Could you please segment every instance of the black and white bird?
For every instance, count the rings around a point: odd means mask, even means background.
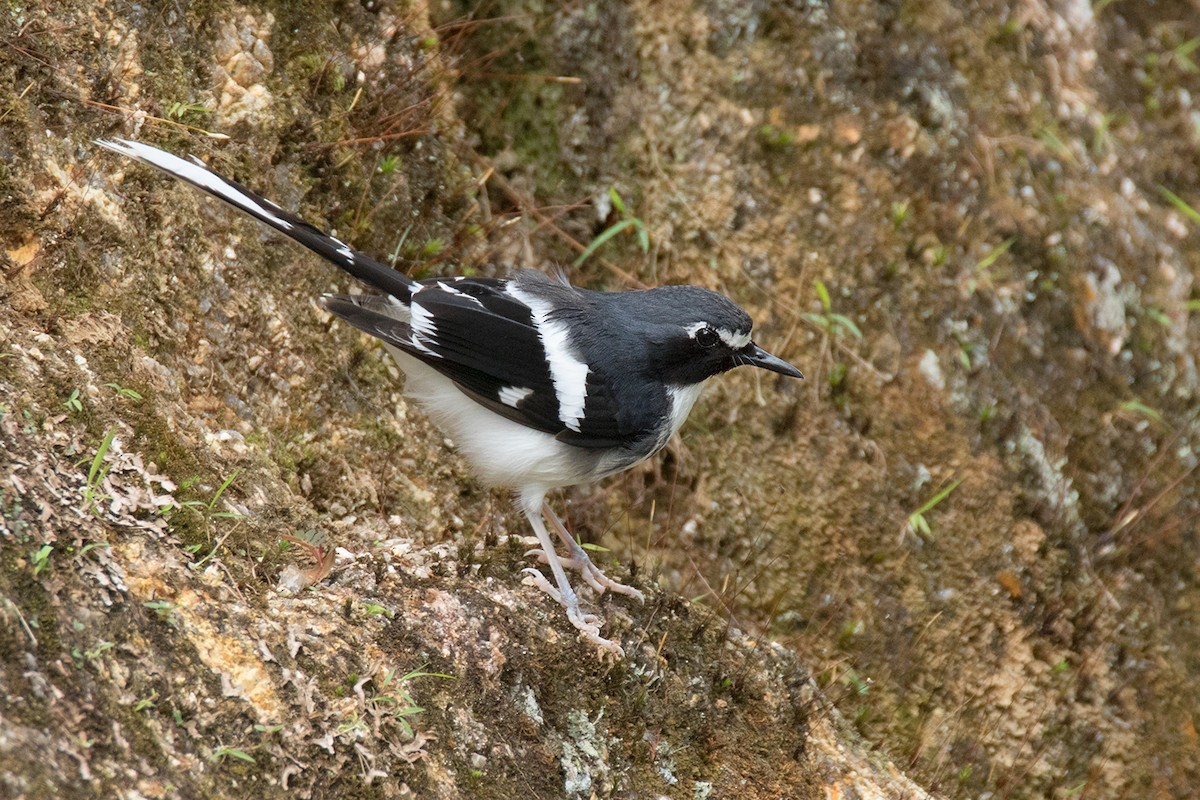
[[[600,635],[601,618],[583,611],[564,569],[575,569],[598,594],[608,590],[642,600],[642,593],[603,575],[544,500],[553,488],[590,482],[632,467],[660,450],[682,425],[708,379],[742,364],[802,379],[801,371],[753,343],[749,314],[722,295],[695,286],[666,286],[643,291],[599,292],[577,288],[530,270],[508,280],[454,277],[415,281],[324,233],[252,191],[211,171],[199,159],[186,160],[141,142],[117,139],[96,144],[157,168],[231,204],[311,250],[381,293],[376,295],[323,295],[320,306],[362,331],[381,340],[407,377],[405,389],[452,439],[484,484],[513,489],[541,547],[530,552],[551,568],[553,585],[535,567],[526,569],[538,587],[565,607],[568,618],[587,640],[620,656],[621,647]],[[566,547],[567,558],[558,557],[542,516]]]

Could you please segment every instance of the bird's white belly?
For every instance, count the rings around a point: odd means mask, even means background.
[[[539,487],[545,490],[587,481],[596,477],[596,460],[589,451],[560,442],[550,434],[520,425],[493,412],[463,393],[452,381],[417,359],[391,346],[386,347],[406,376],[405,394],[415,399],[442,430],[450,436],[459,452],[467,459],[477,477],[488,486],[527,489]]]

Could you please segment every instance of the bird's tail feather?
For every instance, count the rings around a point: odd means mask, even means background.
[[[241,210],[311,250],[357,278],[377,289],[406,302],[419,284],[396,270],[350,247],[336,238],[323,232],[269,200],[239,184],[216,173],[194,157],[189,161],[147,144],[124,139],[96,140],[97,145],[154,167],[198,188]]]
[[[393,346],[406,350],[413,350],[412,331],[408,319],[408,311],[399,303],[379,296],[365,295],[352,296],[325,294],[318,299],[318,303],[327,311],[344,320],[356,328]]]

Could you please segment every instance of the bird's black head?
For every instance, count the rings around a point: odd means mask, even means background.
[[[740,365],[756,366],[792,377],[803,378],[802,373],[789,363],[770,354],[754,344],[751,337],[752,321],[746,312],[723,295],[696,286],[665,286],[641,292],[623,293],[627,309],[639,314],[635,323],[640,334],[649,345],[648,361],[656,377],[672,385],[683,386],[695,384]]]

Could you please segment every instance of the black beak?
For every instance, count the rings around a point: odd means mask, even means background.
[[[789,363],[767,352],[752,342],[737,353],[735,359],[739,365],[752,365],[794,378],[804,379],[801,371]]]

